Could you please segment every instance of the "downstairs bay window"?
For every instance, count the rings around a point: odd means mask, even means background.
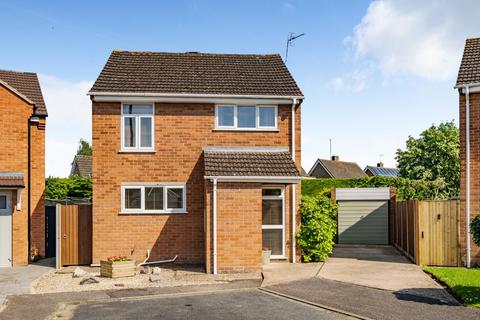
[[[186,189],[185,185],[144,184],[146,185],[123,185],[121,188],[121,213],[155,214],[158,213],[186,213]]]

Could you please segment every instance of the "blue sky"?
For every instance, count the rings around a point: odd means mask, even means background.
[[[302,109],[303,165],[307,172],[317,157],[329,157],[329,139],[333,140],[333,152],[343,160],[356,161],[362,166],[378,162],[381,154],[386,165],[395,165],[394,155],[397,148],[403,148],[408,135],[416,135],[431,124],[458,119],[457,94],[453,88],[465,38],[480,35],[480,22],[475,14],[480,8],[474,0],[462,0],[463,4],[444,0],[419,2],[411,0],[290,1],[279,1],[36,1],[0,2],[0,26],[9,43],[0,52],[0,68],[39,73],[49,113],[47,132],[47,175],[66,176],[79,138],[91,139],[90,103],[86,93],[102,68],[111,50],[166,51],[192,51],[230,53],[284,53],[288,32],[306,33],[290,50],[287,64],[306,97]]]

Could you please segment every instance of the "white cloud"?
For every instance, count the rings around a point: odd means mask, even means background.
[[[371,68],[364,67],[366,68],[357,68],[352,71],[340,76],[333,79],[328,83],[330,87],[337,91],[342,91],[357,93],[364,91],[368,86],[369,78],[372,72]]]
[[[47,119],[46,144],[46,175],[58,176],[63,177],[68,176],[70,169],[70,164],[73,159],[80,137],[91,141],[91,103],[86,93],[91,87],[93,82],[89,81],[71,82],[63,80],[54,76],[46,75],[39,75],[39,78],[49,115]]]
[[[401,75],[422,77],[431,80],[450,80],[455,77],[466,37],[480,36],[480,27],[478,16],[480,9],[480,0],[460,0],[456,1],[442,0],[432,0],[428,1],[408,0],[399,1],[391,0],[375,0],[370,5],[366,13],[359,24],[355,27],[351,36],[346,39],[346,43],[353,50],[356,60],[374,60],[384,76],[392,76]]]

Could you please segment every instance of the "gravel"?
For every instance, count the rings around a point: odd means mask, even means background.
[[[219,275],[205,274],[201,268],[187,267],[175,267],[173,268],[160,268],[162,271],[155,275],[159,281],[153,282],[150,281],[151,274],[138,272],[135,276],[115,279],[100,277],[100,267],[80,267],[88,273],[84,277],[74,278],[72,276],[73,272],[76,267],[68,267],[57,270],[53,270],[36,279],[32,284],[32,293],[74,292],[92,290],[103,290],[123,288],[167,287],[191,285],[227,283],[235,280],[256,279],[261,279],[261,274],[257,273],[223,274]],[[90,284],[80,285],[81,280],[93,276],[100,282]]]

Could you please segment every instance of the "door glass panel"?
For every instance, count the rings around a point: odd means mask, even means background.
[[[6,209],[7,207],[7,197],[4,195],[0,195],[0,209]]]
[[[263,200],[262,203],[262,224],[265,225],[282,225],[283,223],[282,218],[283,214],[282,209],[282,201],[283,200],[280,199],[276,200]]]
[[[281,229],[266,229],[262,230],[262,245],[264,249],[272,250],[271,254],[274,255],[281,255],[283,254],[283,250],[282,245],[283,247],[282,238],[283,230]]]

